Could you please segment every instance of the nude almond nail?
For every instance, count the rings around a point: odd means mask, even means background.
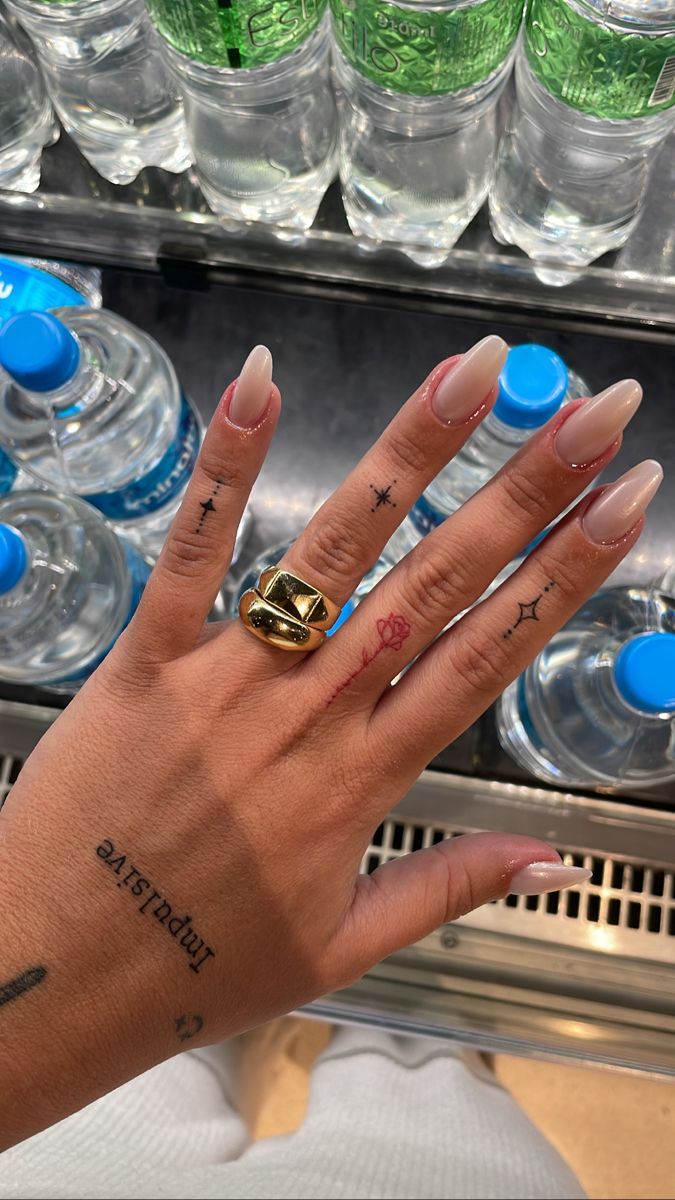
[[[587,401],[573,412],[561,426],[556,434],[555,445],[559,457],[570,466],[580,466],[592,462],[608,449],[627,425],[639,407],[642,397],[642,388],[636,380],[626,379],[615,383]]]
[[[463,355],[459,361],[447,371],[436,388],[431,402],[434,413],[443,421],[450,424],[461,423],[476,412],[495,383],[508,355],[508,346],[502,338],[496,335],[490,335],[479,342]]]
[[[249,354],[242,368],[231,397],[228,414],[229,419],[233,424],[243,428],[253,427],[263,415],[269,402],[273,363],[271,352],[263,345],[256,345]]]
[[[568,866],[561,862],[545,861],[530,864],[515,874],[510,883],[509,892],[514,895],[537,895],[560,890],[586,881],[592,876],[592,871],[588,869],[574,866]]]
[[[628,533],[641,517],[658,490],[663,478],[663,470],[660,464],[654,460],[646,460],[634,467],[595,497],[582,518],[582,527],[588,540],[599,545],[615,542]]]

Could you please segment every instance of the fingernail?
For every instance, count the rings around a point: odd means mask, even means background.
[[[510,894],[519,895],[537,895],[560,890],[586,881],[592,876],[592,871],[586,868],[565,865],[561,862],[544,861],[530,864],[515,874],[511,881],[509,889]]]
[[[250,352],[240,372],[230,402],[228,416],[232,423],[243,428],[253,427],[260,419],[268,406],[272,376],[273,362],[271,352],[263,345],[257,345]]]
[[[658,490],[663,478],[663,470],[659,463],[653,460],[647,460],[632,468],[618,480],[603,490],[592,502],[582,518],[582,527],[587,538],[592,542],[599,545],[615,542],[630,531],[642,515]]]
[[[611,446],[619,434],[627,425],[639,407],[642,397],[642,388],[636,380],[626,379],[615,383],[584,403],[564,422],[558,431],[555,441],[556,450],[562,460],[571,466],[579,466],[592,462]]]
[[[462,422],[475,413],[495,383],[508,354],[508,346],[502,338],[496,335],[490,335],[476,344],[447,372],[438,385],[432,398],[432,409],[442,421],[453,424]]]

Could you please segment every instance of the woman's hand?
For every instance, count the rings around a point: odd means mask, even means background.
[[[365,877],[358,868],[374,830],[433,755],[474,721],[616,566],[641,534],[643,510],[659,484],[658,468],[644,464],[610,487],[583,500],[500,587],[441,636],[450,619],[476,601],[501,569],[572,502],[617,452],[623,428],[640,403],[639,385],[624,380],[594,400],[571,404],[529,442],[493,481],[418,545],[360,605],[345,625],[313,655],[286,654],[253,638],[240,621],[204,625],[228,567],[240,517],[274,431],[281,406],[268,352],[258,346],[218,405],[196,471],[136,615],[112,652],[34,751],[0,816],[0,919],[5,997],[0,1014],[0,1146],[21,1139],[180,1049],[216,1041],[351,982],[384,956],[448,921],[511,890],[547,891],[580,879],[546,844],[525,837],[487,834],[457,838],[398,860]],[[343,605],[420,493],[469,436],[491,406],[507,346],[490,336],[464,356],[438,365],[290,550],[284,565]],[[390,682],[416,658],[396,687]]]

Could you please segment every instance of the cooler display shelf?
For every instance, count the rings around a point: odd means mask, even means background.
[[[515,248],[499,246],[491,235],[485,208],[478,214],[442,267],[423,269],[394,247],[364,247],[350,234],[336,182],[327,192],[313,227],[305,235],[250,223],[235,224],[216,217],[208,208],[192,172],[174,176],[158,169],[146,169],[131,186],[115,186],[102,179],[86,162],[64,132],[58,143],[44,152],[41,187],[35,194],[0,192],[0,237],[5,247],[97,262],[152,267],[158,264],[248,271],[284,279],[295,276],[323,286],[393,293],[412,304],[421,295],[429,305],[457,298],[486,306],[518,306],[561,321],[581,315],[666,329],[675,327],[675,135],[664,145],[653,173],[647,205],[639,225],[627,245],[616,254],[606,255],[577,276],[569,271],[567,287],[552,287],[540,281],[527,257]]]

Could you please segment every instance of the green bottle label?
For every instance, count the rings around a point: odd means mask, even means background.
[[[595,116],[618,119],[629,119],[663,111],[675,103],[675,32],[649,35],[617,30],[583,15],[564,0],[530,0],[525,24],[525,45],[528,60],[533,71],[548,91],[572,107]]]
[[[484,0],[468,5],[465,0],[458,0],[457,7],[440,9],[414,3],[407,6],[370,0],[330,0],[335,38],[343,54],[356,70],[384,88],[403,93],[422,96],[454,92],[483,81],[505,61],[516,39],[522,18],[523,0]]]
[[[151,17],[158,30],[173,47],[190,58],[212,65],[236,68],[248,68],[268,64],[296,49],[316,28],[326,8],[327,0],[145,0]]]

